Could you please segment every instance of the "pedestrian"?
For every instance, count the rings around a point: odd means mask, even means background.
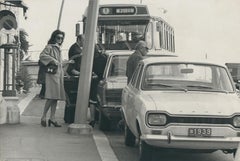
[[[78,86],[78,79],[80,75],[80,68],[82,56],[82,51],[84,39],[84,35],[78,35],[76,39],[76,42],[70,46],[72,47],[69,48],[68,55],[69,61],[73,60],[74,62],[73,64],[69,64],[66,71],[68,80],[68,82],[66,78],[64,83],[65,87],[66,101],[64,115],[64,119],[65,123],[73,123],[74,121],[75,113],[75,109],[77,97],[76,92],[77,94]]]
[[[148,49],[147,44],[145,41],[140,41],[136,44],[135,48],[135,52],[131,55],[129,57],[127,61],[126,74],[127,78],[127,82],[129,83],[135,70],[137,66],[139,61],[143,59],[144,56],[148,53]]]
[[[105,67],[107,61],[107,57],[106,56],[102,50],[100,50],[100,47],[96,44],[95,46],[94,55],[92,71],[92,77],[90,91],[89,103],[90,111],[90,119],[89,126],[90,124],[93,128],[94,127],[96,120],[95,121],[95,116],[97,101],[97,89],[99,81],[103,78],[103,75]]]
[[[82,54],[82,50],[84,39],[84,35],[78,35],[76,39],[76,41],[70,48],[68,54],[69,60],[74,60],[75,63],[71,64],[69,64],[67,71],[67,73],[71,76],[79,76],[80,74],[80,67]]]
[[[62,59],[61,50],[60,48],[62,44],[64,39],[65,33],[59,30],[54,30],[56,31],[52,32],[51,36],[46,46],[41,53],[39,57],[40,60],[43,65],[48,66],[50,65],[48,64],[52,64],[52,66],[56,66],[58,68],[53,69],[50,70],[50,72],[55,70],[56,69],[56,73],[54,74],[49,73],[45,73],[45,83],[46,89],[44,97],[45,97],[46,101],[44,108],[43,114],[41,118],[41,124],[44,128],[45,127],[47,126],[46,120],[46,116],[49,109],[51,108],[51,112],[50,117],[48,121],[48,126],[51,126],[51,124],[55,126],[56,127],[61,127],[61,125],[59,125],[55,119],[55,115],[57,103],[58,100],[65,100],[64,82],[63,77],[64,79],[64,74],[62,66]]]

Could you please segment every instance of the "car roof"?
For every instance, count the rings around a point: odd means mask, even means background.
[[[113,50],[115,51],[111,50],[107,50],[105,53],[105,54],[110,56],[113,55],[130,55],[135,51],[131,51],[129,50],[130,51],[122,50]],[[159,57],[157,56],[162,57],[177,57],[177,55],[173,54],[160,54],[154,53],[150,53],[146,55],[146,57],[150,57],[152,56],[156,57],[154,56]]]
[[[190,59],[180,57],[168,56],[166,57],[148,57],[142,60],[144,64],[161,63],[191,63],[202,64],[215,65],[222,66],[226,67],[224,63],[217,62],[204,59],[205,60],[199,60],[188,58]]]

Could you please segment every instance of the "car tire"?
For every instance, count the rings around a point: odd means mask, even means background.
[[[139,145],[139,161],[151,161],[152,159],[152,147],[149,145],[144,141],[140,140]]]
[[[135,145],[136,139],[135,135],[133,134],[125,122],[124,131],[124,141],[126,146],[131,146],[131,147]]]
[[[233,152],[233,158],[237,157],[236,156],[237,149],[234,149]]]
[[[102,111],[100,109],[99,114],[99,129],[103,131],[109,131],[110,129],[110,120],[105,116],[104,115]]]

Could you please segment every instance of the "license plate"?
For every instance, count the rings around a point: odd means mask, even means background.
[[[210,137],[212,133],[211,128],[189,128],[188,131],[188,136],[195,137]]]

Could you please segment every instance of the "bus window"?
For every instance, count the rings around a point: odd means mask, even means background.
[[[106,4],[99,6],[98,22],[96,32],[96,42],[105,50],[134,50],[137,43],[141,40],[145,41],[148,45],[149,49],[153,49],[156,50],[160,49],[163,51],[175,52],[174,31],[172,27],[165,21],[161,17],[151,16],[146,5],[132,4]],[[85,14],[83,17],[83,32],[85,32],[87,15]]]
[[[147,45],[149,49],[152,49],[153,45],[153,34],[152,36],[153,30],[153,24],[151,23],[150,22],[147,28],[146,35],[146,39]]]
[[[163,48],[163,39],[164,41],[163,36],[163,23],[164,22],[161,21],[157,22],[157,30],[159,33],[159,42],[160,48]]]
[[[144,20],[143,21],[129,20],[119,21],[121,20],[105,21],[104,20],[98,22],[98,42],[104,46],[106,50],[133,50],[136,44],[139,40],[144,40],[145,31],[148,23],[148,21]]]

